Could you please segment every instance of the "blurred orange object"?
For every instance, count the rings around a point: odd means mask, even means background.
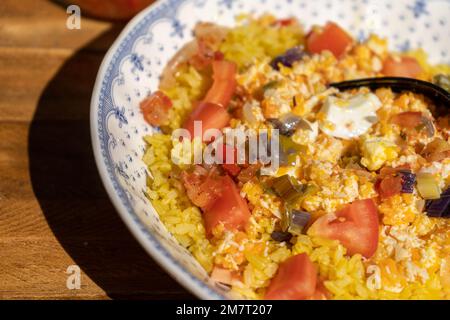
[[[156,0],[72,0],[69,4],[74,4],[80,6],[82,13],[90,15],[99,18],[103,19],[118,20],[127,20],[131,18],[136,14],[155,1]]]

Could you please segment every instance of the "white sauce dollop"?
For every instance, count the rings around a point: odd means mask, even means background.
[[[376,112],[381,106],[381,102],[376,95],[369,93],[366,94],[359,94],[349,99],[343,99],[332,96],[327,97],[321,110],[325,117],[319,124],[321,130],[328,135],[344,139],[349,139],[360,136],[368,131],[372,125],[379,121]]]

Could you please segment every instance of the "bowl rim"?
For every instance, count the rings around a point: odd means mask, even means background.
[[[97,74],[95,83],[90,103],[90,132],[93,151],[96,164],[100,177],[108,195],[120,217],[136,239],[148,254],[181,285],[199,298],[204,299],[226,299],[202,280],[183,267],[173,255],[161,245],[160,241],[152,234],[140,219],[132,208],[125,205],[118,194],[119,190],[115,188],[112,178],[108,172],[106,160],[102,154],[100,143],[98,119],[99,103],[104,79],[115,54],[130,32],[148,15],[158,9],[164,10],[172,5],[182,3],[186,0],[159,0],[150,5],[130,20],[121,32],[107,52],[103,59]]]

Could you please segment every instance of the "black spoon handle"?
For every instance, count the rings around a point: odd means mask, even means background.
[[[442,88],[429,82],[410,78],[394,77],[380,77],[376,78],[366,78],[354,80],[332,83],[329,86],[337,88],[340,90],[347,90],[362,87],[368,87],[371,89],[375,89],[385,87],[389,87],[394,91],[410,91],[416,93],[422,94],[437,102],[443,103],[446,107],[450,107],[450,93]]]

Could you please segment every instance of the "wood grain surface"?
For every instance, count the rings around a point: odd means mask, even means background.
[[[66,25],[67,14],[64,7],[47,0],[0,0],[0,299],[175,299],[194,298],[191,294],[181,287],[145,253],[123,224],[105,193],[95,167],[89,133],[89,103],[96,74],[104,54],[124,25],[82,18],[82,30],[67,30]],[[78,265],[81,269],[81,289],[68,290],[66,269],[71,265]]]

